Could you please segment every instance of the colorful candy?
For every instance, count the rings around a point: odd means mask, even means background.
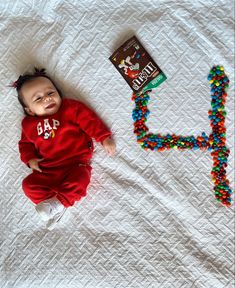
[[[198,137],[191,136],[187,137],[172,135],[163,136],[160,134],[156,134],[148,133],[149,129],[145,124],[150,113],[147,107],[150,98],[149,93],[151,90],[146,92],[143,94],[133,94],[132,99],[135,103],[136,106],[132,113],[132,117],[134,121],[134,132],[137,136],[137,141],[144,150],[150,149],[152,150],[163,151],[167,149],[177,149],[181,150],[186,149],[191,149],[212,150],[211,154],[213,158],[212,180],[214,184],[214,190],[216,199],[223,204],[227,206],[231,206],[231,196],[232,192],[229,186],[229,182],[226,177],[227,160],[230,152],[226,145],[226,136],[225,119],[226,115],[225,108],[226,96],[227,98],[226,90],[229,85],[229,78],[225,75],[223,66],[214,66],[211,70],[208,76],[208,79],[211,86],[211,105],[212,109],[208,112],[211,126],[212,128],[212,132],[208,137],[204,132]]]

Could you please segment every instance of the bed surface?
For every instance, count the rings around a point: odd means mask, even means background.
[[[175,151],[157,152],[145,151],[137,144],[133,129],[132,111],[135,106],[131,99],[132,91],[108,59],[115,49],[131,36],[136,35],[167,76],[167,80],[151,93],[151,100],[148,107],[151,112],[147,126],[155,133],[199,136],[203,131],[209,134],[211,130],[208,115],[211,98],[207,76],[213,65],[223,65],[230,80],[226,109],[227,146],[231,151],[228,161],[227,176],[233,189],[234,183],[234,1],[173,1],[169,0],[153,1],[113,1],[91,0],[72,1],[52,0],[48,1],[1,1],[0,6],[0,67],[1,71],[0,84],[1,89],[0,112],[0,213],[1,217],[0,240],[0,288],[36,288],[40,287],[55,288],[120,288],[158,288],[169,287],[182,288],[232,288],[234,284],[234,203],[228,209],[215,200],[211,178],[212,158],[209,151]],[[19,161],[18,144],[23,113],[17,101],[16,92],[7,86],[21,74],[35,67],[45,67],[67,97],[78,99],[92,107],[112,130],[117,146],[117,154],[112,158],[106,155],[100,144],[95,144],[92,178],[87,197],[68,210],[60,224],[51,232],[46,230],[37,215],[33,205],[24,195],[21,188],[22,179],[31,171]]]

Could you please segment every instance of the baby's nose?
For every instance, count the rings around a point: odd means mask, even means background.
[[[51,96],[49,95],[45,95],[43,98],[44,101],[46,102],[51,100]]]

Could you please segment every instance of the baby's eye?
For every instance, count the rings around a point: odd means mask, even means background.
[[[42,97],[38,97],[34,100],[37,102],[39,102],[40,101]]]
[[[52,91],[47,94],[50,95],[54,94],[54,91]]]

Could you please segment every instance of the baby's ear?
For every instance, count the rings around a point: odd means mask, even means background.
[[[24,108],[24,109],[28,115],[33,116],[36,114],[34,113],[29,109],[31,108],[25,107]]]

